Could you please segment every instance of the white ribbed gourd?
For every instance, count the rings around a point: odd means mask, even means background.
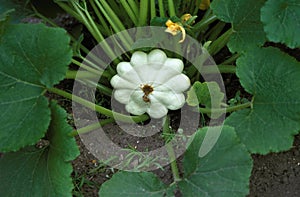
[[[156,49],[147,54],[140,51],[134,52],[131,58],[130,62],[120,62],[117,66],[117,73],[111,80],[111,84],[114,88],[113,97],[119,102],[125,105],[126,110],[133,115],[141,115],[147,112],[151,118],[161,118],[168,114],[168,110],[174,110],[179,109],[184,105],[185,101],[184,91],[188,89],[190,85],[190,81],[188,77],[182,73],[184,65],[180,59],[174,58],[168,58],[162,50]]]

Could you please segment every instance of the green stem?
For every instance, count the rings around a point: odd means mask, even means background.
[[[238,105],[225,108],[214,109],[204,108],[199,108],[199,112],[207,114],[214,113],[227,113],[239,110],[250,107],[252,107],[252,102],[248,102],[243,104]]]
[[[150,7],[151,19],[155,17],[156,17],[156,10],[155,1],[151,0],[153,1],[150,0]]]
[[[80,82],[84,84],[84,85],[88,85],[88,86],[92,85],[92,86],[97,88],[100,92],[108,96],[111,96],[112,94],[112,89],[109,88],[99,83],[95,83],[94,81],[88,79],[94,78],[95,79],[99,78],[99,76],[87,71],[80,71],[68,70],[66,74],[66,79],[75,79]],[[105,72],[104,72],[102,76],[105,76],[103,75],[107,73]]]
[[[80,43],[79,42],[80,48],[84,53],[88,54],[90,51],[89,49],[84,46]],[[71,36],[72,41],[74,42],[78,42],[76,38],[75,40],[75,37]],[[82,59],[84,59],[83,57]]]
[[[141,0],[140,3],[140,10],[139,14],[140,12],[139,19],[139,26],[143,26],[147,24],[147,20],[148,12],[149,9],[148,8],[149,0]]]
[[[235,73],[236,71],[236,66],[230,65],[220,65],[214,66],[216,65],[213,65],[209,66],[204,66],[202,67],[200,72],[203,73],[208,74],[212,74],[220,72],[221,73]]]
[[[94,0],[91,0],[89,1],[98,19],[102,25],[101,27],[102,31],[102,32],[106,32],[107,37],[109,34],[110,36],[110,31],[109,27],[104,19],[104,18],[99,11],[96,6],[94,2]]]
[[[95,33],[93,34],[97,37],[95,37],[98,42],[100,42],[104,40],[104,37],[100,31],[98,27],[99,27],[98,23],[97,25],[93,18],[90,14],[90,13],[87,8],[88,7],[82,8],[85,10],[83,10],[88,20],[86,23],[87,24],[91,26],[92,33]]]
[[[201,31],[207,27],[208,25],[212,23],[218,19],[215,15],[213,15],[207,18],[203,19],[193,26],[193,31]]]
[[[99,76],[102,75],[106,77],[110,77],[110,75],[109,75],[105,72],[97,70],[94,69],[74,59],[72,59],[72,63],[92,73]]]
[[[231,64],[236,61],[239,56],[240,58],[240,54],[236,53],[237,54],[234,54],[229,58],[220,64],[226,65]]]
[[[139,8],[138,3],[134,0],[128,0],[128,4],[129,4],[135,16],[138,17],[139,15]]]
[[[137,122],[141,122],[146,120],[149,119],[149,116],[145,114],[144,115],[136,116],[127,116],[110,110],[101,106],[95,104],[82,98],[75,95],[69,93],[65,91],[55,88],[48,88],[48,91],[59,95],[69,99],[82,105],[86,107],[96,111],[108,117],[119,120],[125,122],[130,122],[128,123]]]
[[[66,4],[62,2],[56,1],[54,1],[57,5],[69,14],[75,18],[79,21],[83,23],[84,22],[79,14],[74,11],[71,7]]]
[[[218,65],[218,70],[219,68],[220,73],[236,73],[236,66],[230,65]]]
[[[97,41],[100,42],[102,41],[103,45],[104,48],[109,57],[115,61],[112,62],[116,63],[117,62],[115,59],[114,54],[114,53],[111,48],[104,39],[103,35],[102,35],[98,29],[99,25],[94,23],[87,9],[85,12],[92,21],[90,22],[95,25],[91,25],[85,16],[80,9],[82,9],[83,8],[78,8],[76,3],[75,2],[71,2],[73,3],[73,6],[76,11],[75,11],[70,7],[64,3],[58,2],[56,2],[58,5],[68,13],[74,17],[79,21],[85,25],[90,32]],[[80,49],[91,57],[96,62],[98,62],[98,64],[102,64],[103,61],[93,54],[89,53],[91,51],[85,47],[81,44],[80,45]],[[72,40],[77,43],[76,39],[71,36]],[[93,27],[95,28],[97,29],[93,29]]]
[[[86,133],[92,131],[101,127],[107,124],[114,122],[115,120],[111,118],[107,119],[106,119],[96,123],[91,124],[85,127],[75,130],[73,130],[70,134],[69,132],[69,136],[72,136],[73,137],[77,135]]]
[[[176,16],[175,8],[173,0],[168,0],[169,15],[169,17]]]
[[[107,3],[108,3],[111,9],[114,10],[115,13],[121,13],[123,11],[120,5],[118,0],[113,1],[103,0]]]
[[[166,149],[168,153],[169,157],[171,163],[170,163],[173,176],[174,180],[174,182],[177,182],[181,180],[181,178],[180,178],[177,164],[176,159],[175,153],[171,142],[166,142]],[[169,116],[167,116],[164,118],[163,129],[163,134],[166,134],[164,135],[169,136],[171,134],[169,125],[170,121]]]
[[[187,68],[186,72],[187,74],[190,78],[191,79],[195,74],[196,76],[196,80],[199,80],[200,74],[199,69],[200,71],[202,70],[204,66],[203,65],[206,60],[210,57],[210,54],[207,52],[202,53],[201,55],[197,56],[195,60],[193,61],[196,62],[197,62],[197,67],[195,66],[191,66]],[[216,69],[214,65],[214,71],[216,71],[217,67]]]
[[[85,64],[80,63],[84,66],[92,67],[93,68],[102,72],[103,72],[104,69],[106,65],[105,64],[102,60],[97,57],[92,53],[89,53],[88,56],[88,58],[85,58],[80,55],[79,58],[81,58]],[[89,60],[90,58],[91,57],[96,63],[97,61],[97,65],[93,63],[93,62]],[[101,67],[102,65],[103,67],[103,68]]]
[[[206,40],[210,41],[214,41],[218,38],[220,34],[223,30],[226,24],[225,22],[220,21],[212,28],[211,29],[207,34],[205,37],[209,37]]]
[[[165,17],[165,12],[163,0],[158,0],[158,4],[160,17]]]
[[[138,21],[137,17],[130,6],[127,1],[120,1],[120,2],[122,5],[124,9],[133,23],[134,23],[135,26],[138,26]]]
[[[100,92],[108,96],[111,96],[112,94],[112,89],[109,88],[99,83],[95,83],[94,81],[86,80],[82,81],[79,81],[87,85],[92,85],[92,86],[97,88]]]
[[[99,9],[111,26],[113,30],[117,33],[121,31],[126,29],[125,27],[119,18],[106,1],[102,0],[97,0],[95,2]],[[120,38],[122,42],[123,42],[127,49],[130,49],[133,42],[131,37],[125,31],[124,33],[119,35]]]
[[[121,31],[122,30],[126,29],[125,28],[123,24],[119,18],[106,1],[100,0],[96,0],[95,2],[98,7],[102,13],[109,22],[112,27],[116,33]]]
[[[98,30],[99,25],[95,23],[87,8],[87,6],[85,2],[82,3],[84,3],[83,6],[85,7],[81,7],[81,6],[78,2],[72,1],[71,2],[71,3],[74,8],[76,12],[80,17],[79,16],[81,22],[86,26],[90,33],[91,33],[98,43],[102,42],[105,48],[106,52],[111,59],[114,59],[114,53],[110,46],[108,45],[100,31]]]
[[[214,55],[218,53],[222,48],[226,46],[232,33],[233,33],[233,29],[231,28],[229,29],[213,42],[212,43],[208,48],[208,50],[209,54],[213,56]]]
[[[88,71],[80,71],[72,70],[68,70],[66,74],[66,78],[69,79],[84,78],[95,78],[99,76],[97,75],[95,75],[95,74]]]
[[[78,2],[72,1],[71,2],[71,3],[76,12],[80,17],[79,21],[80,21],[86,26],[89,31],[93,36],[96,40],[98,42],[100,42],[105,39],[104,38],[100,32],[98,30],[97,26],[94,22],[88,11],[86,10],[86,6],[84,2],[85,7],[81,7]],[[66,10],[67,12],[69,11],[67,10]]]
[[[95,52],[88,53],[90,52],[88,52],[87,58],[83,57],[80,54],[80,58],[86,62],[86,64],[98,70],[103,71],[103,69],[105,69],[107,65],[107,63],[106,63],[101,59],[99,58],[101,57],[95,56],[97,55],[93,53]],[[93,63],[95,62],[97,62],[97,64]],[[93,62],[92,61],[93,59]]]

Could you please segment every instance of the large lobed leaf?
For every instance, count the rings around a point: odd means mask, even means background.
[[[65,31],[59,28],[50,28],[40,24],[35,25],[29,24],[19,24],[17,25],[7,25],[3,33],[0,37],[0,133],[0,151],[4,152],[11,151],[15,151],[27,145],[32,145],[44,136],[50,121],[50,112],[47,99],[43,95],[46,87],[50,87],[56,84],[64,78],[66,71],[71,60],[72,54],[69,44],[70,40]]]
[[[254,46],[259,46],[263,45],[266,39],[265,33],[263,29],[263,25],[260,20],[260,10],[266,0],[257,0],[253,1],[247,0],[214,0],[211,4],[211,8],[220,20],[227,22],[232,24],[233,32],[229,41],[228,46],[232,52],[239,51],[243,51]]]
[[[297,134],[300,128],[300,63],[293,58],[277,49],[271,47],[269,48],[256,48],[249,51],[244,56],[239,58],[237,62],[237,74],[243,87],[250,93],[253,94],[254,99],[252,108],[239,111],[232,114],[228,117],[226,123],[231,126],[235,127],[237,133],[241,140],[252,153],[258,153],[265,154],[271,151],[276,152],[286,150],[292,147],[293,139],[293,135]]]
[[[114,175],[111,179],[103,184],[100,189],[99,194],[100,197],[142,197],[140,196],[147,197],[156,197],[169,196],[173,192],[168,191],[168,187],[159,180],[153,173],[147,172],[130,172],[122,171],[124,172],[119,172]]]
[[[225,125],[223,128],[217,127],[208,127],[198,130],[185,155],[183,163],[184,167],[184,179],[179,183],[179,187],[183,196],[193,196],[195,197],[210,196],[221,197],[246,196],[249,191],[249,179],[251,174],[252,164],[252,160],[250,154],[242,143],[241,144],[233,128]],[[203,157],[198,157],[198,153],[201,145],[208,134],[208,132],[213,132],[217,135],[219,134],[219,130],[222,130],[218,140],[211,150]]]
[[[76,158],[80,154],[74,138],[67,136],[73,130],[66,122],[66,112],[55,103],[51,103],[51,114],[52,120],[47,135],[47,139],[50,143],[44,147],[38,148],[33,146],[27,147],[17,152],[11,153],[6,153],[0,160],[0,196],[10,197],[29,196],[27,197],[54,196],[52,197],[58,196],[62,197],[67,196],[72,196],[71,191],[73,187],[71,176],[72,168],[70,161]]]
[[[290,48],[300,47],[300,38],[299,34],[300,30],[300,0],[268,0],[262,8],[261,11],[261,19],[264,24],[264,29],[266,33],[269,40],[275,42],[281,42],[287,44]]]

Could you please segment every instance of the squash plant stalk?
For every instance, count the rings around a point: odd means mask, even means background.
[[[156,5],[155,7],[156,2],[154,1],[152,1],[150,0],[150,10],[151,16],[150,14],[151,18],[151,19],[155,17],[156,17]]]
[[[160,17],[165,17],[165,12],[164,7],[163,0],[158,0],[159,13]]]
[[[181,180],[180,176],[179,175],[178,167],[177,165],[176,158],[173,147],[172,148],[172,143],[166,141],[166,149],[168,153],[172,172],[174,180],[174,182],[177,182]],[[163,134],[167,135],[167,137],[170,133],[170,119],[168,115],[164,118],[163,123]]]
[[[108,25],[101,13],[100,13],[93,0],[91,0],[89,1],[95,13],[99,20],[102,25],[101,27],[102,31],[102,33],[105,32],[107,36],[108,35],[110,34],[110,30]]]
[[[236,61],[239,56],[240,58],[240,54],[239,53],[235,53],[237,54],[234,54],[229,58],[221,63],[223,65],[231,64],[235,62]]]
[[[106,1],[100,0],[96,0],[95,2],[98,7],[105,17],[115,32],[116,33],[117,33],[123,30],[127,30],[126,29],[122,22],[110,6]],[[118,35],[120,36],[120,38],[128,50],[130,47],[132,42],[133,42],[130,36],[125,32],[123,36],[123,34]]]
[[[95,24],[94,20],[92,18],[89,13],[86,9],[87,9],[86,7],[84,8],[79,5],[79,3],[73,2],[71,2],[76,12],[80,16],[81,20],[79,21],[82,21],[88,29],[89,31],[97,41],[98,42],[100,42],[105,39],[104,38],[100,32]]]
[[[97,75],[95,75],[95,74],[88,71],[79,71],[73,70],[69,70],[66,72],[66,76],[64,76],[68,79],[74,79],[78,77],[79,78],[94,78],[99,76]]]
[[[218,113],[222,112],[225,113],[232,112],[243,109],[247,108],[252,106],[252,102],[246,102],[248,103],[240,104],[238,105],[225,108],[214,109],[204,108],[199,108],[199,112],[207,114],[212,113]]]
[[[110,118],[103,120],[96,123],[91,124],[85,127],[80,128],[80,129],[74,130],[68,135],[72,137],[73,137],[77,135],[86,133],[92,131],[101,127],[107,124],[112,123],[115,121],[114,119]]]
[[[168,0],[169,15],[170,17],[175,16],[176,16],[175,8],[173,0]]]
[[[133,12],[136,17],[140,16],[139,15],[139,8],[138,3],[134,0],[128,0],[128,3]]]
[[[213,66],[203,66],[201,69],[201,73],[209,74],[213,74],[218,72],[223,73],[235,73],[236,71],[236,66],[230,65],[217,65],[217,67]]]
[[[75,18],[79,21],[83,23],[84,22],[79,14],[75,11],[68,5],[65,3],[63,3],[59,1],[55,1],[56,4],[58,5],[64,10]]]
[[[149,1],[147,0],[141,0],[140,3],[139,22],[139,26],[143,26],[147,24],[147,19],[149,7]]]
[[[68,13],[75,17],[78,20],[83,23],[96,40],[98,43],[103,42],[104,46],[109,57],[113,58],[114,57],[113,54],[114,54],[112,50],[105,41],[104,37],[103,36],[99,30],[98,27],[95,23],[88,11],[86,5],[85,8],[81,7],[78,2],[71,1],[71,3],[73,7],[75,10],[74,10],[69,6],[66,3],[56,2],[58,5]],[[85,1],[82,2],[85,3]]]
[[[208,48],[208,50],[209,54],[213,56],[214,55],[218,53],[222,48],[226,46],[232,33],[233,33],[233,29],[231,28],[230,28],[213,42],[211,44]]]
[[[84,81],[80,81],[79,79],[79,81],[87,85],[92,85],[92,86],[97,88],[100,92],[104,94],[104,95],[111,96],[113,91],[111,91],[113,90],[109,88],[104,85],[103,85],[99,83],[97,83],[91,80],[85,79]]]
[[[82,98],[75,95],[73,95],[65,91],[61,90],[57,88],[48,88],[47,90],[50,92],[54,93],[69,99],[95,111],[111,118],[116,119],[121,121],[130,123],[135,122],[141,122],[146,120],[150,117],[148,115],[144,114],[145,115],[135,116],[129,116],[118,113],[103,107],[95,104]]]
[[[205,38],[208,38],[205,40],[214,41],[218,38],[220,34],[223,30],[226,24],[225,22],[220,21],[209,31],[208,32],[205,36]]]
[[[204,18],[202,19],[197,23],[193,26],[193,31],[195,32],[199,32],[205,29],[205,27],[206,29],[208,25],[216,21],[217,20],[218,20],[216,16],[214,15],[210,16],[208,18]]]
[[[84,64],[83,64],[80,62],[74,59],[72,59],[72,63],[90,72],[95,75],[104,75],[104,77],[110,77],[110,75],[109,75],[105,72],[98,70],[96,70]]]
[[[96,62],[97,62],[97,65],[91,61],[87,58],[85,58],[80,55],[79,58],[84,61],[87,65],[88,66],[100,71],[104,71],[102,70],[104,69],[106,64],[100,59],[97,57],[92,53],[87,52],[89,53],[89,57],[91,56],[92,59]],[[78,62],[77,61],[77,65],[78,63],[80,64],[82,63]],[[79,64],[78,66],[80,66]]]
[[[138,26],[138,19],[136,15],[134,13],[132,9],[128,3],[127,1],[120,1],[120,2],[122,5],[124,9],[127,13],[129,17],[135,26]]]

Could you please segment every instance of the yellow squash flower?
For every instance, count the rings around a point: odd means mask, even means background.
[[[178,42],[181,43],[185,40],[186,34],[185,30],[180,23],[175,23],[170,20],[170,19],[165,23],[167,27],[168,28],[164,31],[167,32],[173,35],[174,36],[178,34],[180,32],[182,32],[182,39]]]

